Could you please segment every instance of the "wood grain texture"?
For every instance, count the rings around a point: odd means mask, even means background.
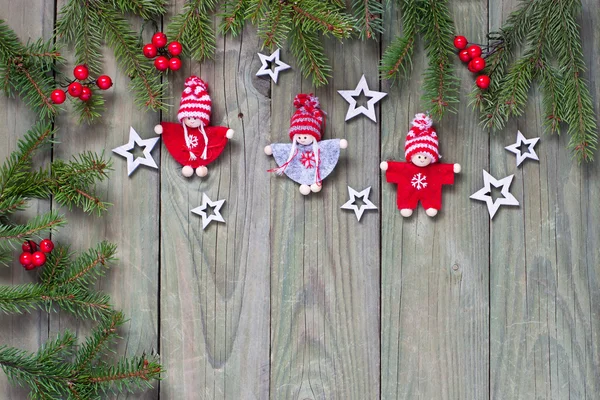
[[[488,267],[489,263],[488,244],[489,232],[487,211],[468,200],[481,179],[481,168],[487,167],[489,135],[478,127],[476,114],[468,107],[467,96],[473,80],[464,67],[456,65],[458,75],[462,80],[460,98],[456,115],[449,114],[435,126],[440,138],[440,150],[446,163],[460,162],[464,171],[456,176],[454,185],[443,188],[443,208],[435,218],[428,217],[420,205],[411,218],[403,219],[396,205],[396,185],[386,183],[382,172],[382,323],[381,332],[382,382],[381,399],[482,399],[488,397]],[[423,48],[418,46],[413,61],[413,74],[410,80],[392,87],[385,81],[382,87],[391,94],[382,111],[382,160],[404,160],[404,141],[415,113],[424,111],[422,103],[422,71],[427,67]],[[486,4],[479,1],[452,3],[458,31],[473,41],[482,41],[485,33]],[[395,9],[386,15],[386,26],[394,26],[392,22],[401,19]],[[383,47],[400,32],[392,29],[384,35]]]
[[[344,124],[348,104],[336,91],[342,89],[354,89],[364,72],[372,89],[377,90],[377,47],[371,42],[348,42],[344,45],[327,43],[327,54],[333,65],[333,76],[328,86],[315,92],[327,114],[325,138],[347,138],[349,147],[341,152],[341,160],[331,176],[324,180],[322,192],[304,197],[299,193],[298,185],[285,177],[273,175],[271,179],[271,252],[272,256],[271,367],[271,398],[279,399],[375,399],[379,392],[379,216],[367,211],[359,223],[353,213],[339,210],[348,198],[348,184],[359,191],[371,185],[371,200],[378,205],[379,179],[377,168],[378,163],[379,127],[363,116]],[[294,70],[287,72],[277,85],[272,85],[272,128],[268,143],[289,142],[288,130],[294,109],[292,104],[295,94],[315,91],[308,82],[302,79],[298,68],[293,65]],[[287,63],[291,56],[286,50],[282,54]]]
[[[54,19],[54,11],[53,2],[41,2],[37,0],[27,0],[16,2],[9,0],[0,0],[0,15],[25,43],[29,39],[35,40],[41,37],[50,38],[52,34]],[[22,315],[0,315],[0,346],[7,345],[30,351],[36,350],[48,339],[48,315],[44,312],[36,311]],[[17,150],[17,143],[36,121],[36,115],[19,99],[9,99],[0,95],[0,136],[3,140],[3,144],[0,148],[0,160],[5,160],[11,152]],[[0,285],[14,285],[36,281],[36,274],[23,269],[18,262],[20,248],[14,250],[14,262],[8,267],[0,266]],[[26,397],[27,392],[21,388],[9,385],[5,375],[0,371],[0,398],[7,400],[19,400]],[[30,218],[50,210],[50,201],[31,201],[28,209],[15,215],[16,220],[24,223]],[[40,167],[50,159],[50,154],[41,154],[35,158],[35,164]]]
[[[174,107],[164,118],[175,122],[184,80],[193,73],[208,82],[212,102],[212,125],[226,125],[235,130],[235,135],[217,161],[208,166],[209,172],[206,178],[183,178],[180,167],[164,150],[161,162],[162,269],[161,275],[161,351],[168,375],[161,385],[161,399],[268,399],[269,349],[269,207],[268,161],[264,157],[262,136],[270,123],[269,100],[253,75],[258,45],[255,31],[249,28],[238,38],[219,38],[214,62],[196,63],[188,62],[170,83],[170,93]],[[191,209],[201,205],[203,192],[213,200],[227,199],[221,211],[226,224],[212,222],[204,231],[200,216],[190,213]],[[180,10],[184,2],[179,0],[170,10],[170,15]]]

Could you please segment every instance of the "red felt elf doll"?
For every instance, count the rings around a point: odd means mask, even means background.
[[[422,205],[426,210],[426,214],[431,217],[435,216],[441,208],[442,202],[442,185],[450,185],[454,183],[454,174],[460,172],[461,168],[460,164],[449,164],[437,163],[441,157],[438,151],[438,136],[432,126],[432,119],[424,113],[415,114],[410,130],[407,135],[405,145],[405,152],[406,162],[382,162],[380,168],[386,172],[386,178],[388,182],[397,184],[397,205],[403,217],[410,217],[420,201]]]
[[[222,152],[229,139],[233,137],[234,131],[228,127],[216,126],[209,126],[211,111],[211,99],[208,93],[208,85],[201,79],[195,76],[191,76],[185,80],[185,88],[182,94],[178,115],[179,123],[162,122],[154,127],[155,133],[163,135],[163,141],[172,157],[183,166],[182,173],[185,177],[191,177],[195,171],[198,176],[203,177],[208,173],[207,165],[214,161]]]

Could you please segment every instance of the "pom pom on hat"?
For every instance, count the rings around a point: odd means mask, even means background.
[[[295,108],[297,108],[296,112],[292,115],[290,122],[289,136],[292,141],[295,134],[300,134],[313,136],[317,141],[321,140],[325,119],[325,114],[320,108],[319,99],[311,93],[307,94],[301,93],[296,96],[293,103]]]
[[[434,121],[425,113],[417,113],[412,122],[412,126],[407,135],[405,145],[405,156],[408,163],[414,155],[422,153],[429,155],[432,159],[433,164],[441,158],[438,148],[438,136],[432,126]]]
[[[197,118],[201,120],[204,126],[209,125],[211,113],[211,108],[212,102],[208,92],[208,84],[198,77],[196,76],[189,76],[185,82],[185,87],[182,94],[180,104],[178,115],[178,119],[180,122],[187,117]]]

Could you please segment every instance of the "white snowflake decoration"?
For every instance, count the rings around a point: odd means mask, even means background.
[[[420,190],[427,187],[428,183],[426,181],[427,177],[421,174],[422,173],[418,173],[413,176],[413,177],[411,181],[412,186],[416,188],[418,190]]]
[[[198,146],[198,137],[194,135],[189,135],[189,141],[188,145],[190,148],[194,148]]]

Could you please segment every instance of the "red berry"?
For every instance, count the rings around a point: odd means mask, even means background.
[[[36,252],[32,254],[32,262],[34,266],[39,267],[46,263],[46,256],[43,252],[39,251]]]
[[[50,99],[51,97],[52,102],[56,104],[62,104],[66,99],[66,95],[64,91],[60,89],[55,89],[51,94]]]
[[[88,68],[84,65],[77,65],[74,69],[73,73],[75,78],[82,81],[87,79],[89,75],[89,72]]]
[[[154,64],[157,70],[162,71],[164,71],[168,69],[169,67],[169,61],[166,57],[162,56],[160,56],[155,59]]]
[[[469,70],[472,72],[478,72],[482,71],[485,67],[486,64],[484,59],[480,57],[476,57],[478,58],[473,58],[469,63]]]
[[[35,265],[32,264],[34,263],[29,263],[31,264],[23,265],[23,266],[25,269],[29,271],[35,269]]]
[[[472,59],[479,57],[482,55],[482,51],[480,46],[476,45],[472,45],[467,48],[467,50]]]
[[[152,39],[152,43],[158,48],[160,48],[164,47],[167,43],[167,37],[164,33],[160,32],[158,32],[153,35]]]
[[[458,54],[460,60],[465,63],[470,61],[471,59],[471,57],[468,51],[469,50],[463,49]]]
[[[181,67],[181,60],[178,58],[174,57],[169,60],[169,69],[173,71],[176,71],[180,69]]]
[[[49,239],[43,239],[40,243],[39,248],[40,246],[40,250],[44,253],[50,253],[54,249],[54,245],[52,241]]]
[[[37,244],[34,242],[30,240],[27,241],[26,241],[22,244],[22,248],[23,252],[27,252],[31,253],[36,251],[37,249]]]
[[[458,49],[462,50],[463,49],[467,46],[468,42],[465,36],[455,36],[454,41],[454,46]]]
[[[146,58],[154,58],[157,54],[157,48],[154,44],[150,43],[148,44],[146,44],[143,48],[143,53]]]
[[[112,86],[112,82],[111,78],[107,75],[102,75],[97,79],[96,83],[100,90],[106,90],[108,89]]]
[[[90,88],[86,86],[85,85],[82,89],[82,91],[79,97],[79,99],[85,102],[86,101],[87,101],[91,98],[92,94],[92,92]]]
[[[174,41],[168,44],[168,52],[173,56],[178,56],[182,51],[182,47],[181,43],[177,42],[178,41]]]
[[[70,95],[74,97],[78,97],[81,95],[83,87],[80,82],[72,82],[68,87],[68,91]]]
[[[28,252],[24,252],[20,255],[19,259],[19,263],[20,261],[21,265],[26,266],[33,263],[33,257],[32,253]]]
[[[484,90],[488,88],[490,84],[490,78],[486,75],[479,75],[476,80],[476,84],[479,88],[484,89]]]

